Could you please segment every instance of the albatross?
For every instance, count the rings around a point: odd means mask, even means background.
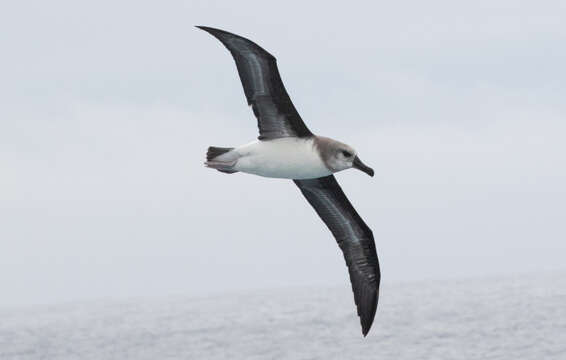
[[[379,296],[380,270],[372,231],[358,214],[342,190],[333,174],[351,168],[356,168],[373,177],[375,171],[363,163],[354,148],[331,138],[315,135],[308,129],[292,102],[283,84],[276,63],[276,58],[255,43],[245,38],[223,30],[204,26],[196,26],[217,38],[231,53],[235,62],[248,104],[252,107],[259,130],[259,136],[257,140],[238,147],[208,147],[205,166],[229,174],[240,172],[273,178],[292,179],[335,238],[344,256],[347,265],[363,336],[367,335],[375,316]]]

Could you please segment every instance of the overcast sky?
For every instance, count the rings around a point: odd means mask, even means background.
[[[188,294],[198,296],[224,292],[287,286],[342,286],[349,291],[346,267],[334,239],[291,181],[262,178],[244,174],[227,175],[202,167],[208,145],[235,146],[256,138],[256,121],[246,103],[232,58],[216,39],[192,26],[200,24],[219,27],[251,38],[276,56],[288,92],[309,128],[315,133],[336,138],[357,148],[361,158],[377,171],[374,179],[354,169],[336,175],[347,195],[374,232],[384,283],[427,278],[449,278],[563,269],[566,246],[566,170],[564,158],[566,151],[566,5],[561,1],[399,1],[395,2],[209,1],[35,1],[3,2],[0,12],[0,304],[46,303],[95,298]]]

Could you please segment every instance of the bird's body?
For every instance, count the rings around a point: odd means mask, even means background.
[[[222,30],[206,27],[199,27],[219,39],[230,51],[236,63],[246,97],[257,119],[260,135],[257,140],[238,147],[209,147],[206,157],[206,166],[225,173],[243,172],[266,177],[292,179],[332,233],[344,255],[349,272],[363,335],[367,334],[374,320],[379,294],[380,271],[372,232],[354,209],[332,174],[350,168],[356,168],[373,177],[374,171],[362,162],[353,148],[336,140],[314,135],[306,126],[291,101],[283,85],[274,57],[252,41]]]
[[[219,156],[215,160],[230,160],[236,158],[236,162],[232,170],[273,178],[300,179],[308,179],[331,175],[332,172],[325,165],[317,149],[314,137],[306,138],[287,137],[269,140],[257,140],[236,148],[229,152]]]

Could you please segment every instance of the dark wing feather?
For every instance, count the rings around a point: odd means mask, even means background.
[[[248,103],[252,108],[257,119],[260,134],[259,139],[264,140],[285,137],[309,137],[313,135],[305,125],[290,99],[285,89],[278,70],[275,57],[250,40],[222,30],[201,26],[197,27],[210,33],[222,42],[231,53],[235,61]]]
[[[351,204],[337,182],[334,176],[330,176],[312,179],[294,181],[308,201],[331,231],[343,253],[348,267],[357,310],[361,323],[363,336],[367,334],[374,320],[379,295],[380,271],[373,235],[370,229],[361,218]]]

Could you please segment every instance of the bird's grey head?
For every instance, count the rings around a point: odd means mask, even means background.
[[[351,168],[355,168],[364,172],[373,177],[374,175],[374,170],[363,163],[358,156],[356,151],[350,146],[332,139],[324,137],[316,136],[314,140],[314,143],[317,148],[326,167],[333,172],[336,172]]]

